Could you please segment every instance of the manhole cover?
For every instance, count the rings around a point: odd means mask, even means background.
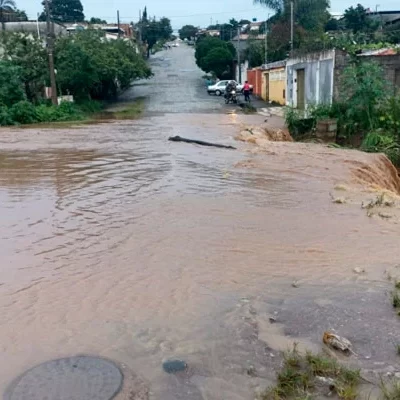
[[[118,393],[121,388],[123,379],[122,373],[115,364],[107,360],[95,357],[79,356],[46,362],[31,369],[15,380],[7,390],[5,394],[5,400],[111,400]]]

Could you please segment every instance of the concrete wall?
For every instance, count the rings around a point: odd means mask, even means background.
[[[243,84],[247,80],[248,62],[248,61],[243,62],[245,63],[241,63],[240,67],[241,69],[241,82],[238,82]],[[236,64],[235,76],[237,81],[239,81],[239,66],[237,65]]]
[[[269,86],[269,95],[267,99],[266,92],[266,85],[265,83],[264,94],[263,99],[267,101],[273,101],[282,105],[285,105],[286,89],[286,74],[285,67],[281,67],[283,68],[274,69],[264,73],[264,81],[268,78]]]
[[[304,85],[305,107],[314,104],[331,103],[333,98],[334,75],[335,61],[335,50],[307,55],[303,57],[292,58],[287,61],[286,66],[286,104],[297,108],[298,101],[297,96],[297,78],[298,70],[304,69],[305,74]]]

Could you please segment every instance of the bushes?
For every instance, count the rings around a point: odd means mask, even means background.
[[[25,95],[20,77],[22,71],[20,67],[18,67],[7,61],[0,61],[0,103],[5,105],[10,106],[15,103],[21,101],[25,99]]]
[[[36,106],[27,101],[20,101],[9,108],[6,106],[0,106],[0,125],[3,126],[19,124],[46,123],[52,122],[73,121],[81,120],[85,117],[85,113],[80,107],[73,103],[67,102],[62,102],[58,107],[53,105],[43,104]]]
[[[35,106],[31,103],[27,101],[20,101],[20,102],[13,104],[9,111],[10,118],[16,123],[25,124],[30,124],[36,122],[36,117]]]
[[[71,93],[78,101],[85,101],[92,98],[102,100],[110,99],[117,95],[119,89],[126,89],[134,79],[149,78],[152,72],[141,55],[137,54],[133,43],[122,40],[106,40],[103,32],[88,29],[74,35],[61,38],[56,42],[56,57],[57,81],[62,93]]]

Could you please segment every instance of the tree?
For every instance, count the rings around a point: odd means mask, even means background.
[[[384,32],[386,40],[391,43],[394,44],[399,44],[400,42],[400,22],[396,22],[398,23],[391,24],[384,28]]]
[[[147,78],[151,76],[151,71],[141,56],[136,53],[131,42],[120,39],[116,40],[105,40],[104,32],[96,30],[85,30],[74,35],[60,38],[56,44],[56,63],[58,83],[61,88],[62,93],[71,93],[78,99],[96,98],[101,100],[115,97],[119,88],[127,88],[134,79]]]
[[[144,22],[148,22],[148,20],[147,7],[145,7],[142,15],[142,21]]]
[[[371,32],[375,31],[378,27],[379,23],[374,21],[369,18],[367,11],[360,3],[355,8],[351,7],[345,10],[343,18],[344,18],[345,27],[353,31],[353,33],[364,32]]]
[[[91,24],[107,24],[107,21],[99,18],[93,17],[88,21],[90,25]]]
[[[25,88],[25,95],[28,100],[33,102],[37,100],[44,86],[44,82],[48,78],[47,57],[46,49],[44,48],[41,40],[28,34],[4,32],[1,36],[1,46],[3,50],[5,58],[20,69],[19,77],[21,82],[21,87]]]
[[[294,17],[295,23],[307,30],[318,31],[322,31],[329,18],[329,15],[327,11],[330,5],[329,0],[298,0],[293,2],[294,6]],[[270,8],[276,12],[281,20],[288,21],[290,20],[291,5],[291,0],[255,0],[256,2],[264,5]]]
[[[9,106],[17,102],[24,100],[24,94],[21,83],[20,77],[21,69],[8,61],[0,61],[0,106],[4,105]]]
[[[217,77],[221,78],[224,76],[231,78],[233,77],[233,63],[236,52],[234,46],[230,43],[215,37],[204,37],[197,43],[195,55],[197,65],[205,72],[213,72]]]
[[[162,17],[159,22],[155,19],[145,22],[144,19],[141,23],[141,28],[142,40],[146,43],[147,47],[147,57],[149,57],[151,50],[154,46],[159,40],[169,40],[173,32],[169,18]]]
[[[195,26],[191,25],[185,25],[178,31],[180,39],[184,40],[185,39],[190,39],[196,36],[198,30]]]
[[[71,23],[83,22],[84,20],[83,6],[80,0],[49,0],[50,19],[56,22]],[[44,21],[46,20],[46,10],[44,10],[42,14],[40,15],[39,20]],[[43,1],[42,3],[45,9],[45,1]]]
[[[16,8],[16,4],[14,0],[0,0],[0,20],[2,25],[2,29],[5,30],[4,20],[4,16],[5,12],[7,12],[14,11]]]
[[[230,75],[232,65],[233,61],[233,56],[231,52],[227,48],[221,47],[217,47],[210,50],[206,57],[202,61],[202,68],[206,73],[213,72],[216,76],[221,78],[225,74]]]
[[[173,32],[170,19],[166,18],[167,17],[162,17],[159,22],[159,34],[160,38],[158,39],[162,39],[169,40]]]

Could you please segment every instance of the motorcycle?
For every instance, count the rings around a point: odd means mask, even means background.
[[[238,102],[237,97],[236,90],[233,90],[225,96],[225,103],[228,104],[231,102],[235,104],[239,103]]]

